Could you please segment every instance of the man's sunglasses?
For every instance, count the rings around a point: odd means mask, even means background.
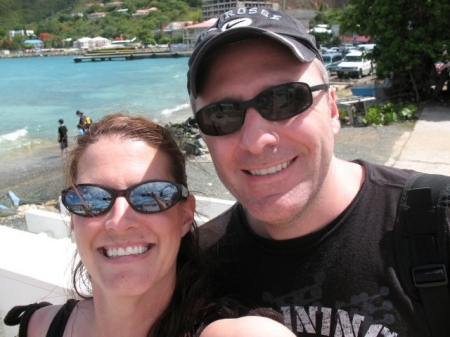
[[[245,101],[226,100],[210,104],[202,108],[196,112],[195,117],[198,125],[203,134],[211,136],[216,136],[227,135],[235,132],[240,129],[244,122],[245,112],[248,108],[253,107],[258,111],[263,118],[273,121],[279,121],[291,118],[305,111],[312,105],[313,101],[312,92],[330,88],[330,84],[322,84],[310,87],[308,84],[300,82],[292,82],[275,86],[265,90],[252,99]]]
[[[150,214],[164,211],[174,206],[182,197],[185,198],[189,195],[187,188],[182,185],[168,181],[160,180],[152,180],[135,185],[124,190],[116,190],[93,184],[79,184],[62,191],[62,203],[70,212],[79,216],[88,217],[94,217],[105,213],[109,211],[113,205],[117,197],[121,196],[125,197],[130,206],[137,212]]]

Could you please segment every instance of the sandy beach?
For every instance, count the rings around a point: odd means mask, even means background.
[[[58,200],[60,192],[65,186],[62,168],[62,159],[59,152],[58,143],[41,146],[38,150],[32,149],[24,149],[19,153],[13,153],[8,158],[4,158],[0,170],[0,203],[8,207],[12,205],[7,191],[13,191],[21,200],[21,204],[34,204],[39,205]],[[343,126],[336,139],[336,149],[335,153],[338,158],[349,160],[360,158],[379,164],[385,164],[396,152],[396,143],[408,135],[414,127],[414,122],[406,122],[383,127],[355,127]],[[194,195],[198,195],[229,200],[235,199],[223,186],[217,176],[209,155],[207,154],[203,157],[189,157],[187,168],[189,189]],[[0,224],[18,228],[27,229],[23,215],[15,217],[0,217]]]

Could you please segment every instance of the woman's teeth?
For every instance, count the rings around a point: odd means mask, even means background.
[[[110,258],[112,258],[130,255],[139,255],[144,253],[148,251],[149,247],[147,246],[131,246],[123,248],[121,247],[117,248],[105,249],[106,256]]]

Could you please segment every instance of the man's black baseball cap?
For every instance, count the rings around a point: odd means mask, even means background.
[[[276,11],[267,7],[255,7],[251,8],[237,8],[229,11],[221,15],[213,26],[201,35],[196,42],[195,48],[189,60],[188,81],[187,86],[189,94],[196,98],[197,94],[196,87],[198,76],[202,69],[203,62],[214,52],[220,48],[233,43],[256,37],[267,37],[275,40],[288,47],[301,62],[309,62],[316,58],[322,61],[322,57],[316,46],[315,39],[313,35],[308,34],[301,22],[283,12]]]

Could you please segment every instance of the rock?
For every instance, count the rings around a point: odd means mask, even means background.
[[[50,200],[45,203],[44,206],[48,207],[50,206],[54,206],[58,205],[58,201],[53,199],[54,200]]]
[[[203,149],[206,149],[207,147],[207,146],[204,140],[202,139],[204,138],[198,138],[200,139],[196,139],[194,142],[194,144]]]
[[[4,205],[0,204],[0,217],[6,217],[11,216],[16,214],[16,211],[13,209],[9,208]]]
[[[202,151],[199,148],[196,144],[187,141],[183,141],[180,147],[183,152],[184,150],[186,154],[189,155],[200,155]]]

